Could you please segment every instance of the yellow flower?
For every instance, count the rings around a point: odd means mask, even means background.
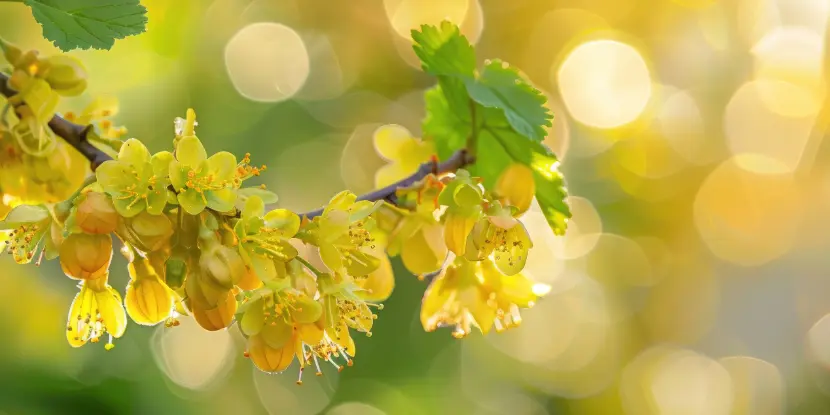
[[[127,266],[131,279],[127,287],[125,299],[126,310],[130,317],[137,323],[144,325],[155,325],[169,318],[173,309],[174,298],[173,293],[162,281],[147,259],[137,258]]]
[[[357,196],[350,192],[344,191],[333,197],[321,216],[315,217],[313,231],[321,258],[326,266],[332,271],[339,272],[345,269],[348,274],[354,276],[364,276],[376,270],[380,264],[379,258],[371,254],[376,247],[375,242],[376,223],[372,215],[383,202],[356,201]]]
[[[524,267],[527,260],[527,256],[533,245],[528,232],[523,223],[512,215],[518,214],[515,208],[502,208],[499,202],[495,202],[488,210],[487,215],[477,222],[469,235],[465,254],[466,258],[472,261],[479,261],[494,262],[496,267],[505,274],[512,275],[519,273]]]
[[[376,149],[381,156],[390,163],[378,170],[375,176],[375,183],[377,187],[384,187],[396,182],[416,172],[421,164],[429,160],[435,153],[434,142],[413,138],[407,129],[399,125],[392,124],[380,127],[375,132],[373,138]]]
[[[336,330],[327,330],[322,304],[299,289],[284,286],[276,291],[269,288],[260,289],[245,300],[244,309],[239,325],[241,332],[248,337],[246,356],[251,358],[257,368],[265,372],[280,372],[286,369],[296,356],[301,366],[298,383],[302,383],[302,374],[306,367],[314,363],[318,376],[322,374],[319,364],[320,360],[329,362],[340,370],[343,366],[337,363],[339,357],[348,365],[352,365],[350,357],[354,355],[354,345],[350,337],[341,336]],[[332,339],[334,335],[343,340],[338,342]],[[279,284],[291,284],[288,278]]]
[[[518,210],[518,214],[522,214],[528,210],[532,202],[535,192],[535,184],[532,170],[524,164],[517,163],[513,163],[502,172],[498,180],[494,189],[503,205],[515,206]]]
[[[521,322],[519,308],[531,308],[538,297],[534,290],[535,286],[531,281],[521,274],[507,276],[498,271],[491,261],[469,261],[462,257],[457,257],[432,283],[424,295],[420,316],[423,327],[428,332],[441,327],[454,327],[453,336],[459,338],[467,336],[473,327],[478,327],[485,335],[495,325],[497,331],[513,327]]]
[[[103,193],[89,191],[83,193],[75,200],[74,220],[80,231],[91,234],[107,234],[115,231],[118,225],[119,216],[115,209],[111,200],[108,196]]]
[[[107,275],[112,258],[112,239],[111,235],[77,233],[69,236],[61,243],[59,250],[61,267],[67,276],[74,279],[96,279]]]
[[[201,327],[209,331],[217,331],[229,327],[233,320],[233,317],[237,310],[237,303],[234,291],[232,290],[226,293],[225,296],[215,307],[207,308],[196,302],[190,302],[190,310],[194,318]]]
[[[114,126],[110,118],[118,114],[119,106],[118,100],[115,97],[109,96],[102,96],[95,99],[88,105],[84,109],[79,115],[72,112],[67,112],[62,116],[67,120],[78,124],[85,125],[96,123],[100,131],[100,137],[104,139],[118,139],[122,137],[127,133],[127,129],[122,126]]]
[[[122,305],[120,293],[107,284],[107,275],[93,280],[84,280],[80,286],[80,291],[72,302],[68,316],[67,339],[70,345],[74,347],[80,347],[88,342],[97,343],[105,333],[110,337],[106,347],[107,351],[114,347],[112,338],[120,338],[126,329],[127,319],[125,311]]]

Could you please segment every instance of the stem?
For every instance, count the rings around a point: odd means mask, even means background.
[[[318,277],[322,275],[323,273],[309,262],[305,259],[298,255],[294,259],[301,263],[302,264],[310,271]]]
[[[57,211],[61,213],[66,212],[68,213],[72,206],[75,198],[77,198],[84,189],[97,181],[97,177],[93,174],[86,177],[84,181],[78,189],[69,197],[65,200],[57,203],[55,207]]]
[[[358,197],[357,201],[367,200],[372,201],[393,199],[398,188],[406,187],[410,186],[431,174],[437,174],[453,172],[468,165],[473,163],[476,159],[465,148],[457,151],[445,161],[439,163],[429,162],[421,164],[418,170],[410,176],[390,185]],[[305,216],[310,219],[322,214],[323,208],[298,215],[301,217]]]

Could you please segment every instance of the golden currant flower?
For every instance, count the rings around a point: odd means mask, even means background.
[[[445,242],[448,249],[457,255],[463,255],[466,250],[467,239],[473,227],[482,215],[483,192],[478,184],[478,180],[471,177],[467,171],[462,169],[457,171],[454,178],[445,186],[438,197],[439,204],[446,207],[443,217]]]
[[[149,260],[142,258],[137,258],[127,266],[131,280],[128,284],[125,297],[125,305],[128,314],[135,322],[144,325],[154,325],[166,320],[171,316],[174,304],[174,293],[163,282],[151,264]]]
[[[237,310],[238,305],[235,296],[235,290],[230,290],[225,293],[225,297],[219,301],[215,307],[203,307],[202,303],[194,301],[190,301],[190,311],[194,318],[201,327],[209,331],[217,331],[229,327],[233,321],[233,317]]]
[[[111,199],[103,193],[90,191],[81,193],[75,202],[74,212],[74,225],[77,225],[78,231],[90,234],[108,234],[114,232],[118,226],[119,216],[113,205]]]
[[[517,163],[513,163],[502,172],[495,186],[494,191],[503,205],[515,206],[518,210],[518,214],[523,214],[529,209],[535,194],[535,183],[532,170],[524,164]]]
[[[152,215],[161,215],[167,203],[169,180],[167,175],[174,156],[169,152],[160,152],[151,156],[145,145],[136,139],[129,139],[121,145],[117,158],[103,163],[96,169],[95,173],[98,182],[106,193],[111,196],[116,210],[120,215],[129,218],[137,215],[145,210]]]
[[[100,278],[108,274],[108,270],[112,259],[112,237],[108,234],[97,234],[75,233],[67,237],[61,244],[59,249],[61,268],[69,278],[89,280]]]
[[[38,265],[43,258],[52,259],[58,256],[58,250],[63,241],[62,227],[58,224],[49,208],[43,205],[28,205],[22,204],[13,208],[0,223],[0,229],[8,231],[5,242],[6,248],[18,264],[27,264],[34,260],[36,256]],[[37,251],[42,247],[41,253]]]
[[[109,96],[97,97],[78,114],[71,112],[64,113],[62,117],[71,122],[82,125],[96,124],[99,128],[101,138],[109,140],[116,140],[126,135],[127,129],[122,126],[115,126],[112,121],[111,118],[117,115],[119,110],[119,103],[116,97]]]
[[[333,197],[321,216],[314,218],[315,227],[313,231],[316,244],[319,248],[321,258],[327,267],[333,271],[339,271],[345,269],[349,275],[358,276],[364,276],[377,269],[380,263],[378,258],[370,253],[375,246],[375,231],[376,224],[371,215],[383,202],[356,201],[357,196],[346,190]]]
[[[391,162],[377,171],[375,177],[375,187],[384,187],[403,179],[416,172],[421,164],[430,160],[435,154],[435,147],[433,142],[412,137],[407,129],[399,125],[392,124],[380,127],[375,131],[373,139],[376,150],[384,159]]]
[[[104,334],[109,335],[109,340],[105,348],[109,350],[114,347],[112,338],[120,338],[126,329],[127,319],[122,303],[120,294],[106,283],[109,276],[105,275],[100,278],[82,281],[80,285],[80,291],[73,300],[68,316],[67,339],[70,345],[74,347],[80,347],[88,342],[97,343]]]
[[[467,336],[473,327],[477,327],[484,335],[495,325],[498,331],[517,325],[522,321],[518,309],[532,307],[537,298],[534,285],[525,276],[518,274],[507,276],[503,274],[489,261],[469,261],[462,257],[456,257],[451,265],[435,278],[425,293],[421,310],[421,321],[425,330],[429,332],[441,327],[454,327],[453,336],[459,338]]]
[[[263,200],[256,196],[252,196],[247,199],[239,220],[233,229],[239,241],[238,249],[247,268],[249,278],[245,278],[244,286],[251,286],[255,288],[261,282],[276,278],[280,269],[285,267],[284,263],[295,257],[298,253],[296,248],[290,244],[289,239],[295,236],[300,227],[300,218],[294,213],[285,209],[275,209],[265,214]]]
[[[511,206],[504,208],[498,201],[488,208],[487,215],[478,221],[470,234],[465,255],[467,259],[475,261],[492,260],[500,271],[508,275],[513,275],[518,273],[524,268],[528,253],[532,245],[529,234],[523,223],[513,215],[518,215],[518,210]]]

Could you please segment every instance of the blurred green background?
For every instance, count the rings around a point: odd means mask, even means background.
[[[112,353],[98,347],[70,348],[64,337],[65,317],[76,288],[54,262],[24,267],[0,258],[0,414],[118,413],[123,414],[502,414],[830,414],[830,149],[822,144],[830,118],[826,76],[829,0],[145,0],[149,21],[147,33],[116,42],[111,51],[72,51],[86,63],[91,79],[87,96],[62,102],[61,111],[80,110],[96,96],[117,96],[121,108],[114,120],[156,152],[172,145],[173,119],[192,106],[198,114],[198,133],[210,152],[228,150],[270,167],[260,180],[281,196],[280,206],[301,211],[317,207],[343,188],[360,193],[373,189],[374,173],[384,162],[373,149],[372,134],[379,125],[398,123],[418,137],[423,113],[422,94],[434,81],[419,71],[408,31],[422,23],[456,22],[477,48],[479,58],[501,58],[520,68],[547,94],[556,119],[546,142],[561,158],[574,214],[566,237],[553,237],[538,209],[522,217],[535,241],[526,272],[536,280],[552,285],[551,294],[524,315],[523,326],[505,333],[454,340],[448,332],[424,333],[417,318],[424,286],[394,261],[398,286],[378,318],[373,338],[357,338],[356,366],[295,385],[296,364],[282,375],[264,375],[242,357],[243,343],[236,329],[208,334],[187,318],[176,328],[130,326]],[[25,5],[0,4],[0,36],[24,47],[55,54]],[[127,284],[125,263],[116,263],[110,282],[119,289]]]

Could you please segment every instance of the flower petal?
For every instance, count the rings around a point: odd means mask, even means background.
[[[118,156],[118,161],[125,163],[136,168],[142,168],[145,163],[149,162],[150,158],[150,153],[144,144],[136,139],[132,138],[125,141],[121,146]]]
[[[395,124],[390,124],[379,127],[374,133],[373,138],[373,142],[376,150],[380,156],[390,161],[399,160],[401,157],[401,149],[409,142],[413,139],[411,134],[405,127]]]
[[[202,193],[199,192],[192,188],[186,190],[183,192],[178,194],[177,199],[181,207],[190,215],[196,215],[202,212],[207,205]]]
[[[192,168],[198,167],[201,163],[207,159],[207,155],[204,146],[198,138],[194,136],[187,136],[180,139],[177,146],[175,155],[177,160],[183,165]]]

